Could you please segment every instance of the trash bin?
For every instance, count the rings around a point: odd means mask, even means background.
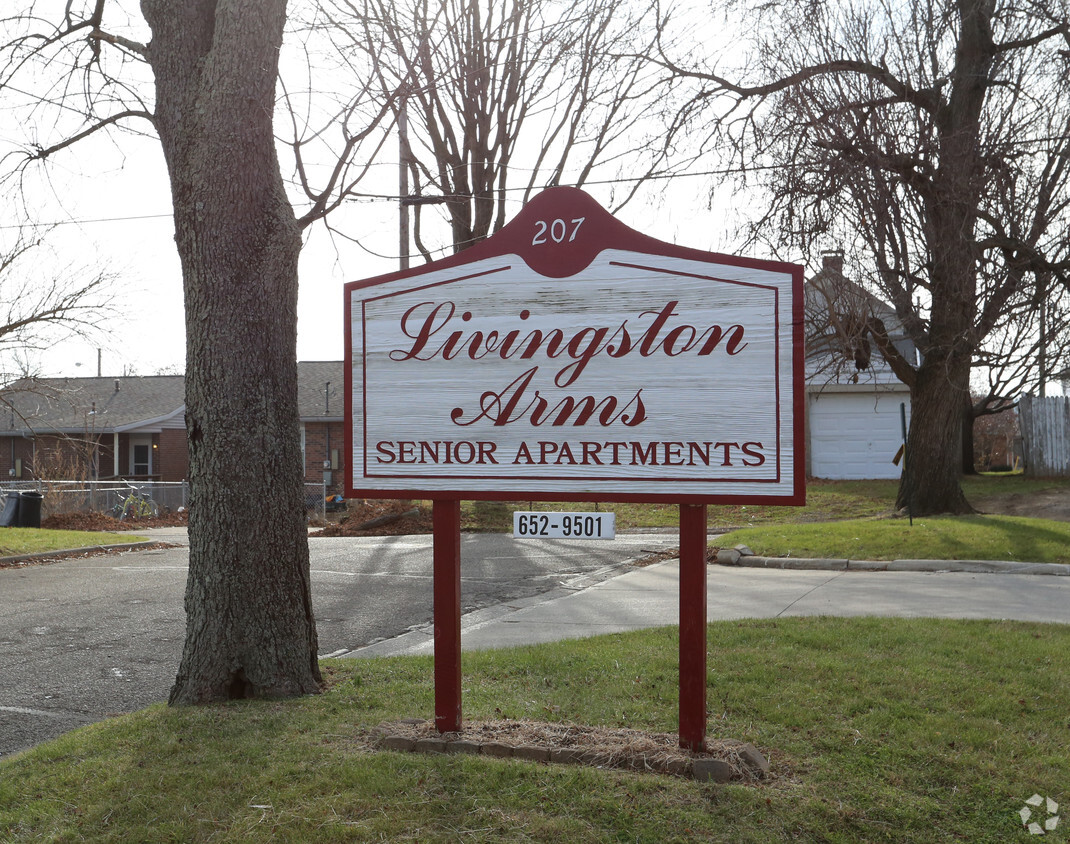
[[[40,528],[43,497],[42,493],[34,491],[22,491],[18,509],[18,526],[23,527]]]
[[[16,491],[11,491],[7,493],[6,500],[3,511],[0,514],[0,526],[18,526],[19,507],[21,498],[20,492]]]

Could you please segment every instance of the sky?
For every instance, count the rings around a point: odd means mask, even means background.
[[[174,242],[168,181],[159,144],[152,136],[117,133],[84,141],[50,158],[45,167],[34,168],[24,186],[35,221],[56,226],[48,238],[57,256],[54,272],[67,273],[72,265],[88,273],[103,269],[114,275],[114,317],[96,337],[69,339],[32,354],[30,363],[44,376],[80,376],[105,375],[170,373],[184,371],[184,337],[181,271]],[[304,361],[343,358],[343,284],[398,269],[398,203],[380,200],[348,205],[331,220],[357,239],[359,244],[331,237],[321,224],[306,229],[300,267],[298,318],[298,358]],[[725,208],[732,207],[727,197],[719,197],[715,209],[710,211],[705,178],[687,178],[637,197],[617,215],[625,224],[659,239],[701,249],[731,251]],[[391,138],[379,164],[360,189],[388,194],[397,192],[396,140]],[[5,127],[0,119],[0,149],[35,137],[16,118]],[[135,13],[129,17],[129,37],[144,38],[143,23]],[[41,143],[49,143],[57,137],[42,123]],[[596,200],[607,202],[606,187],[589,190]],[[0,207],[0,228],[13,222]],[[521,209],[518,201],[508,217]]]
[[[181,270],[174,242],[168,182],[158,144],[152,139],[122,138],[122,157],[80,150],[78,157],[106,164],[99,172],[83,171],[70,159],[51,171],[38,208],[40,221],[58,223],[50,238],[61,254],[73,256],[86,270],[105,269],[113,273],[116,315],[96,338],[67,340],[35,355],[41,376],[94,376],[133,375],[184,372],[184,336]],[[395,201],[374,201],[346,210],[346,221],[334,220],[358,238],[363,247],[332,236],[320,224],[306,230],[300,265],[298,319],[298,359],[303,360],[340,360],[344,357],[343,284],[398,269],[398,207]],[[704,179],[684,179],[666,194],[661,190],[633,201],[617,215],[627,225],[663,240],[702,249],[725,250],[729,239],[724,212],[707,210]],[[387,161],[383,178],[397,182],[393,165]],[[521,207],[518,201],[508,216],[513,217]],[[590,191],[596,199],[601,199],[597,187]],[[418,266],[423,260],[416,256],[411,265]]]
[[[181,270],[174,243],[169,188],[159,143],[151,136],[124,133],[83,142],[53,157],[25,183],[33,217],[41,224],[56,224],[49,241],[57,256],[52,265],[41,263],[41,274],[70,272],[69,266],[87,272],[106,270],[114,276],[114,315],[94,337],[68,339],[30,354],[29,364],[40,376],[141,375],[184,372],[185,358]],[[348,205],[331,219],[357,242],[334,238],[319,224],[306,230],[300,265],[297,348],[299,360],[339,360],[344,357],[343,284],[398,269],[398,206],[396,201],[370,201]],[[732,253],[736,220],[747,211],[747,198],[718,193],[711,201],[709,179],[695,176],[662,183],[636,198],[616,215],[624,224],[661,240],[700,249]],[[371,193],[397,193],[396,138],[392,138],[361,189]],[[0,112],[0,151],[34,136],[11,113]],[[0,243],[12,217],[0,205]],[[607,188],[591,187],[595,199],[605,204]],[[42,143],[47,143],[49,126],[41,126]],[[518,202],[510,210],[510,219],[521,209]],[[750,257],[769,258],[775,256],[750,252]],[[131,15],[135,38],[138,19]],[[61,9],[62,0],[47,0]]]
[[[114,275],[114,304],[117,314],[98,337],[68,339],[39,355],[42,376],[79,376],[102,375],[174,373],[184,371],[185,347],[181,269],[175,245],[168,181],[159,148],[153,141],[123,141],[128,152],[120,167],[113,167],[89,180],[71,172],[68,183],[54,191],[63,202],[44,205],[51,214],[44,220],[60,223],[50,237],[64,255],[76,255],[88,270],[105,269]],[[305,360],[342,359],[342,286],[345,281],[394,269],[392,262],[354,254],[350,248],[343,259],[321,231],[310,232],[301,260],[299,294],[299,358]],[[104,192],[96,190],[94,183],[105,186]]]
[[[151,149],[129,159],[123,170],[104,177],[106,197],[95,196],[84,185],[77,188],[85,194],[62,210],[56,208],[47,220],[59,223],[51,237],[63,254],[76,255],[87,269],[105,268],[115,275],[115,316],[99,336],[88,339],[74,338],[58,344],[38,355],[41,376],[96,376],[99,367],[102,375],[175,373],[184,371],[184,338],[181,270],[175,246],[166,174],[158,156]],[[298,359],[303,360],[330,360],[343,358],[343,284],[398,269],[398,207],[394,202],[375,202],[360,208],[346,228],[357,233],[363,243],[375,244],[381,257],[332,236],[320,225],[307,232],[300,262],[298,321]],[[663,240],[704,249],[723,249],[724,231],[696,191],[679,190],[678,200],[637,200],[617,215],[628,225]],[[413,267],[423,262],[415,257]]]

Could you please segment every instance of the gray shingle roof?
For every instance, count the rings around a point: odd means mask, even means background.
[[[91,429],[97,432],[125,431],[154,426],[169,420],[181,419],[184,412],[185,377],[180,375],[134,377],[22,379],[0,391],[0,433],[56,432],[79,433]],[[304,420],[342,419],[344,415],[343,361],[298,362],[298,403],[300,417]]]
[[[807,378],[813,383],[826,383],[848,380],[852,383],[859,383],[858,373],[850,357],[858,343],[864,343],[866,350],[864,370],[868,373],[864,381],[901,384],[879,351],[870,343],[858,320],[876,317],[883,322],[892,343],[908,361],[915,357],[914,345],[906,335],[893,307],[867,291],[860,285],[847,278],[837,264],[826,261],[823,269],[805,281]],[[844,338],[838,332],[844,328],[852,334]]]
[[[315,419],[342,419],[344,415],[344,362],[340,361],[298,361],[298,404],[300,417],[304,420]]]
[[[67,432],[83,432],[87,430],[106,432],[129,430],[154,424],[181,415],[184,409],[184,377],[171,375],[121,378],[79,378],[23,379],[9,386],[2,394],[7,419],[0,418],[0,431]]]

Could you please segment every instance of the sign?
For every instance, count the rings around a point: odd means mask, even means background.
[[[563,512],[517,511],[513,514],[514,538],[552,538],[606,540],[615,539],[615,513],[595,512]]]
[[[720,255],[666,244],[627,228],[576,188],[553,188],[537,196],[500,233],[452,257],[411,270],[346,285],[346,427],[350,497],[432,498],[434,535],[435,723],[441,733],[461,729],[460,499],[667,501],[680,504],[680,745],[701,751],[706,727],[706,502],[804,504],[803,404],[804,384],[802,268],[793,265]],[[513,523],[517,535],[557,535],[609,529],[588,514],[517,513]]]
[[[539,195],[500,233],[446,260],[346,286],[347,368],[346,398],[351,497],[451,497],[538,500],[622,500],[799,504],[804,498],[802,268],[793,265],[726,256],[665,244],[627,228],[576,188],[553,188]]]

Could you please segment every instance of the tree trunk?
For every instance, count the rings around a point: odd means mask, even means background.
[[[943,513],[961,514],[973,512],[961,489],[963,435],[967,417],[972,417],[969,386],[974,345],[972,341],[973,312],[967,304],[974,300],[976,280],[969,241],[937,234],[933,239],[942,246],[933,251],[932,282],[932,304],[928,345],[911,387],[911,419],[907,440],[907,465],[902,475],[896,505],[898,509],[908,507],[915,516]],[[935,232],[967,228],[962,220],[969,217],[943,197],[954,195],[947,191],[940,194],[940,203],[930,212]]]
[[[974,221],[968,204],[961,202],[967,192],[961,185],[970,171],[967,154],[954,148],[946,156],[939,187],[929,197],[930,242],[932,246],[931,287],[932,302],[928,341],[911,390],[911,420],[907,442],[907,466],[901,478],[896,508],[908,507],[916,515],[973,513],[961,489],[963,431],[967,415],[972,415],[969,387],[971,364],[975,348],[973,319],[976,290],[975,258],[970,240],[958,234],[972,229]]]
[[[901,478],[896,505],[897,509],[908,508],[915,515],[929,515],[937,513],[973,513],[962,491],[960,483],[962,426],[964,409],[961,390],[950,386],[948,370],[943,367],[923,364],[918,371],[915,387],[911,396],[911,421],[907,441],[907,462]],[[960,379],[968,383],[968,362],[964,374]]]
[[[973,512],[961,489],[963,433],[967,415],[971,415],[969,381],[971,362],[978,343],[975,324],[979,254],[975,238],[981,176],[986,166],[979,152],[980,124],[995,49],[990,28],[995,5],[989,0],[958,0],[961,27],[947,102],[935,113],[939,143],[939,163],[928,186],[921,193],[926,212],[926,238],[929,249],[931,305],[929,335],[912,392],[912,414],[907,446],[908,466],[901,479],[897,507],[908,506],[918,515]]]
[[[275,87],[286,0],[196,0],[182,4],[164,0],[142,0],[142,8],[153,34],[148,57],[156,79],[156,123],[172,185],[177,243],[183,269],[187,343],[186,417],[190,451],[190,566],[186,592],[187,633],[182,659],[170,699],[172,704],[204,702],[239,697],[295,695],[319,690],[316,632],[311,602],[297,403],[296,314],[299,231],[283,186],[272,129]]]
[[[976,419],[973,409],[972,397],[967,396],[966,405],[964,411],[961,449],[962,457],[962,475],[974,475],[978,474],[976,467],[974,427]]]

